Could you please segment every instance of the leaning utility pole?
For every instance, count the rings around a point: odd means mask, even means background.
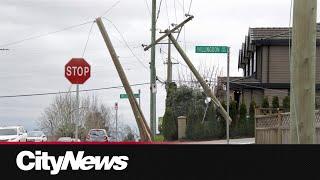
[[[151,49],[151,53],[150,72],[150,124],[152,136],[153,139],[156,133],[156,77],[155,58],[155,47],[154,45]],[[151,43],[154,43],[156,38],[156,0],[152,0],[152,18],[151,37]]]
[[[296,144],[311,144],[315,143],[315,92],[316,48],[316,40],[317,26],[316,22],[317,14],[317,0],[294,0],[292,39],[292,46],[290,67],[291,69],[291,100],[290,104],[291,120],[290,125],[291,143]]]
[[[227,122],[227,124],[230,124],[232,120],[229,115],[223,107],[212,91],[211,89],[205,81],[201,76],[192,63],[177,41],[176,40],[171,33],[168,35],[171,41],[174,45],[177,50],[188,66],[198,81],[201,85],[204,90],[204,91],[207,96],[212,98],[212,100],[217,107],[218,107],[220,112]],[[168,32],[169,34],[169,31]]]
[[[173,36],[172,33],[173,33],[180,28],[182,28],[187,22],[191,21],[194,17],[195,16],[189,15],[189,17],[179,24],[172,29],[170,30],[166,30],[164,35],[160,37],[153,43],[145,47],[144,50],[146,51],[154,46],[162,40],[167,37],[169,37],[169,38],[184,60],[199,82],[204,90],[204,91],[208,97],[211,97],[214,103],[218,108],[225,120],[229,122],[230,125],[231,121],[232,121],[229,115],[216,97],[209,86],[207,84],[193,65],[192,63],[180,46],[179,44]]]
[[[129,100],[132,109],[137,122],[138,127],[140,132],[140,136],[143,141],[152,141],[151,132],[148,126],[141,110],[139,107],[137,102],[127,78],[121,65],[118,57],[112,44],[108,34],[100,17],[96,19],[97,24],[103,37],[110,54],[112,58],[114,64],[121,80]]]

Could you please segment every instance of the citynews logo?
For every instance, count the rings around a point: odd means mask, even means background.
[[[74,153],[71,151],[67,151],[64,156],[60,156],[57,158],[54,156],[49,156],[48,152],[36,151],[34,153],[30,151],[22,151],[17,155],[16,159],[16,163],[19,169],[24,171],[37,170],[41,170],[50,171],[50,175],[56,175],[62,170],[67,170],[70,164],[72,170],[84,170],[84,171],[93,169],[96,170],[114,170],[119,171],[127,169],[129,157],[127,156],[84,156],[84,151],[79,151],[75,157]],[[23,161],[27,159],[27,161]]]

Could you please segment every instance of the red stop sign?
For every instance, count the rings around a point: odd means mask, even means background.
[[[72,58],[65,66],[65,77],[73,84],[82,84],[87,80],[90,78],[91,70],[90,65],[82,58]]]

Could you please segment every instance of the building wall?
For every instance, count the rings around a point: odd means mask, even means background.
[[[274,90],[270,89],[266,89],[265,91],[264,89],[264,96],[268,98],[270,106],[271,108],[272,106],[272,100],[274,96],[278,96],[279,100],[280,107],[281,105],[282,107],[282,102],[285,97],[288,96],[289,96],[289,91],[286,89],[280,89]]]
[[[270,56],[269,54],[270,60],[270,66],[269,70],[270,74],[270,82],[273,83],[290,83],[290,73],[289,54],[289,50],[288,46],[270,46]]]
[[[252,90],[248,89],[245,89],[241,92],[243,93],[241,97],[241,102],[246,104],[248,110],[249,110],[250,104],[252,101],[256,101],[254,102],[259,106],[261,105],[264,93],[263,90],[259,90],[253,89]]]
[[[260,48],[257,48],[257,53],[261,53],[263,55],[261,56],[257,56],[257,69],[258,77],[261,76],[261,78],[257,78],[262,80],[262,83],[290,83],[290,74],[289,51],[289,47],[287,46],[264,46]],[[317,57],[316,64],[316,83],[320,83],[320,47],[317,47],[317,51],[316,56]],[[268,77],[268,69],[269,71],[269,80]],[[262,70],[260,70],[261,68],[262,66]],[[268,61],[269,58],[269,63]]]

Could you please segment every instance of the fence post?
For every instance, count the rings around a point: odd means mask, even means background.
[[[282,127],[281,129],[282,123],[282,118],[283,114],[282,116],[278,110],[278,116],[277,117],[278,121],[277,136],[277,144],[282,144]]]
[[[256,117],[257,111],[257,110],[255,107],[254,120],[254,134],[255,140],[255,144],[257,144],[257,129],[256,131],[257,127]]]

